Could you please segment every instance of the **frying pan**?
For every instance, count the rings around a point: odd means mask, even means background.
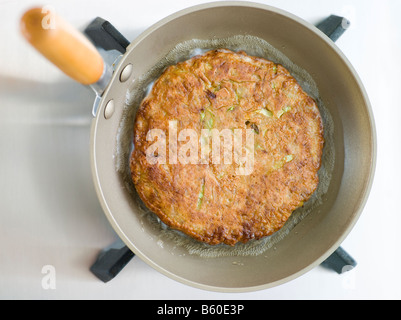
[[[287,12],[265,5],[247,2],[215,2],[189,8],[174,14],[153,25],[125,48],[117,32],[110,25],[102,23],[105,34],[123,48],[99,51],[80,34],[59,18],[55,17],[56,27],[43,28],[43,13],[29,11],[22,19],[22,29],[25,36],[35,47],[72,78],[95,89],[96,97],[93,110],[94,116],[91,132],[91,162],[94,183],[100,203],[111,225],[129,249],[151,266],[162,273],[185,284],[208,290],[228,292],[243,292],[269,288],[289,281],[305,273],[324,261],[338,248],[357,221],[368,197],[374,174],[376,154],[376,142],[374,121],[368,97],[358,76],[348,60],[331,40],[314,26]],[[116,167],[115,158],[119,128],[126,106],[126,95],[130,85],[145,75],[178,44],[191,39],[215,39],[231,37],[236,35],[249,35],[261,38],[284,53],[294,64],[304,69],[312,76],[318,87],[320,98],[331,115],[333,126],[333,139],[335,154],[332,177],[321,202],[282,239],[271,248],[258,255],[238,256],[227,255],[209,258],[190,253],[167,239],[160,243],[160,230],[141,218],[142,209],[132,196]],[[91,37],[94,42],[102,42],[102,35]]]

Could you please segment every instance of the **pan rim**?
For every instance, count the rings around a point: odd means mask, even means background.
[[[182,16],[195,12],[216,7],[222,7],[237,6],[261,9],[282,15],[300,24],[311,31],[331,48],[341,60],[349,70],[353,77],[363,98],[365,110],[369,119],[370,135],[369,139],[370,145],[369,174],[367,175],[361,188],[361,194],[358,207],[354,212],[351,219],[339,238],[326,250],[324,254],[304,268],[295,273],[276,281],[256,286],[232,287],[213,286],[192,281],[184,278],[167,270],[149,258],[131,241],[118,224],[104,196],[99,178],[96,160],[96,146],[95,142],[98,128],[98,123],[101,113],[100,111],[92,121],[91,134],[91,164],[93,180],[98,198],[102,208],[108,220],[117,234],[130,249],[142,260],[159,272],[179,282],[196,288],[210,291],[230,293],[249,292],[262,290],[274,287],[288,282],[306,273],[321,263],[335,251],[341,244],[351,231],[360,217],[368,199],[372,186],[375,174],[377,153],[377,142],[375,122],[371,104],[366,91],[359,76],[353,66],[342,52],[324,33],[308,22],[284,10],[267,5],[254,2],[236,1],[216,1],[187,8],[172,14],[152,25],[136,38],[127,48],[127,53],[150,34],[167,23]],[[118,72],[115,72],[108,87],[102,97],[106,97],[109,90],[116,78]],[[103,110],[106,100],[102,99],[98,110]],[[121,59],[120,64],[115,70],[118,71],[124,59]]]

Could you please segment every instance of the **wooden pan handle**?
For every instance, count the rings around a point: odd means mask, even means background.
[[[25,13],[21,19],[21,31],[24,37],[44,56],[53,63],[66,74],[75,80],[85,85],[89,85],[99,81],[103,73],[104,67],[104,63],[102,58],[99,53],[89,40],[81,33],[65,21],[60,17],[53,13],[43,13],[42,8],[33,8]]]

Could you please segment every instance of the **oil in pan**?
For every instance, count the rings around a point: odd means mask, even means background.
[[[331,115],[320,98],[318,88],[312,77],[303,69],[293,63],[281,52],[262,39],[252,36],[237,35],[229,38],[206,40],[200,40],[196,39],[180,43],[173,48],[160,62],[141,78],[136,80],[128,89],[124,114],[121,120],[117,137],[117,147],[115,156],[116,162],[116,169],[120,174],[135,203],[141,208],[141,223],[151,224],[152,228],[159,231],[159,239],[152,239],[161,244],[166,240],[171,241],[175,244],[175,248],[180,247],[185,248],[188,253],[208,258],[227,256],[240,256],[259,255],[271,248],[282,239],[303,219],[316,207],[321,204],[322,199],[328,189],[334,167],[335,154],[333,136],[333,123]],[[145,96],[149,93],[154,82],[168,66],[184,61],[213,49],[228,49],[234,51],[244,51],[249,55],[267,59],[284,66],[298,82],[306,93],[316,101],[323,121],[325,145],[323,151],[321,167],[319,171],[319,185],[312,197],[300,208],[294,211],[284,227],[272,235],[258,240],[253,240],[246,243],[239,243],[232,247],[224,244],[212,246],[195,240],[179,231],[170,228],[160,221],[160,219],[147,208],[136,193],[135,187],[131,179],[129,160],[133,147],[133,129],[136,112]]]

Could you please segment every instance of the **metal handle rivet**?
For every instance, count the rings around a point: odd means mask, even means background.
[[[104,111],[104,115],[105,119],[110,119],[114,112],[115,111],[114,100],[110,100],[106,105]]]
[[[125,66],[120,75],[120,82],[124,82],[128,80],[131,75],[133,70],[133,65],[131,64],[127,64],[129,65]]]

